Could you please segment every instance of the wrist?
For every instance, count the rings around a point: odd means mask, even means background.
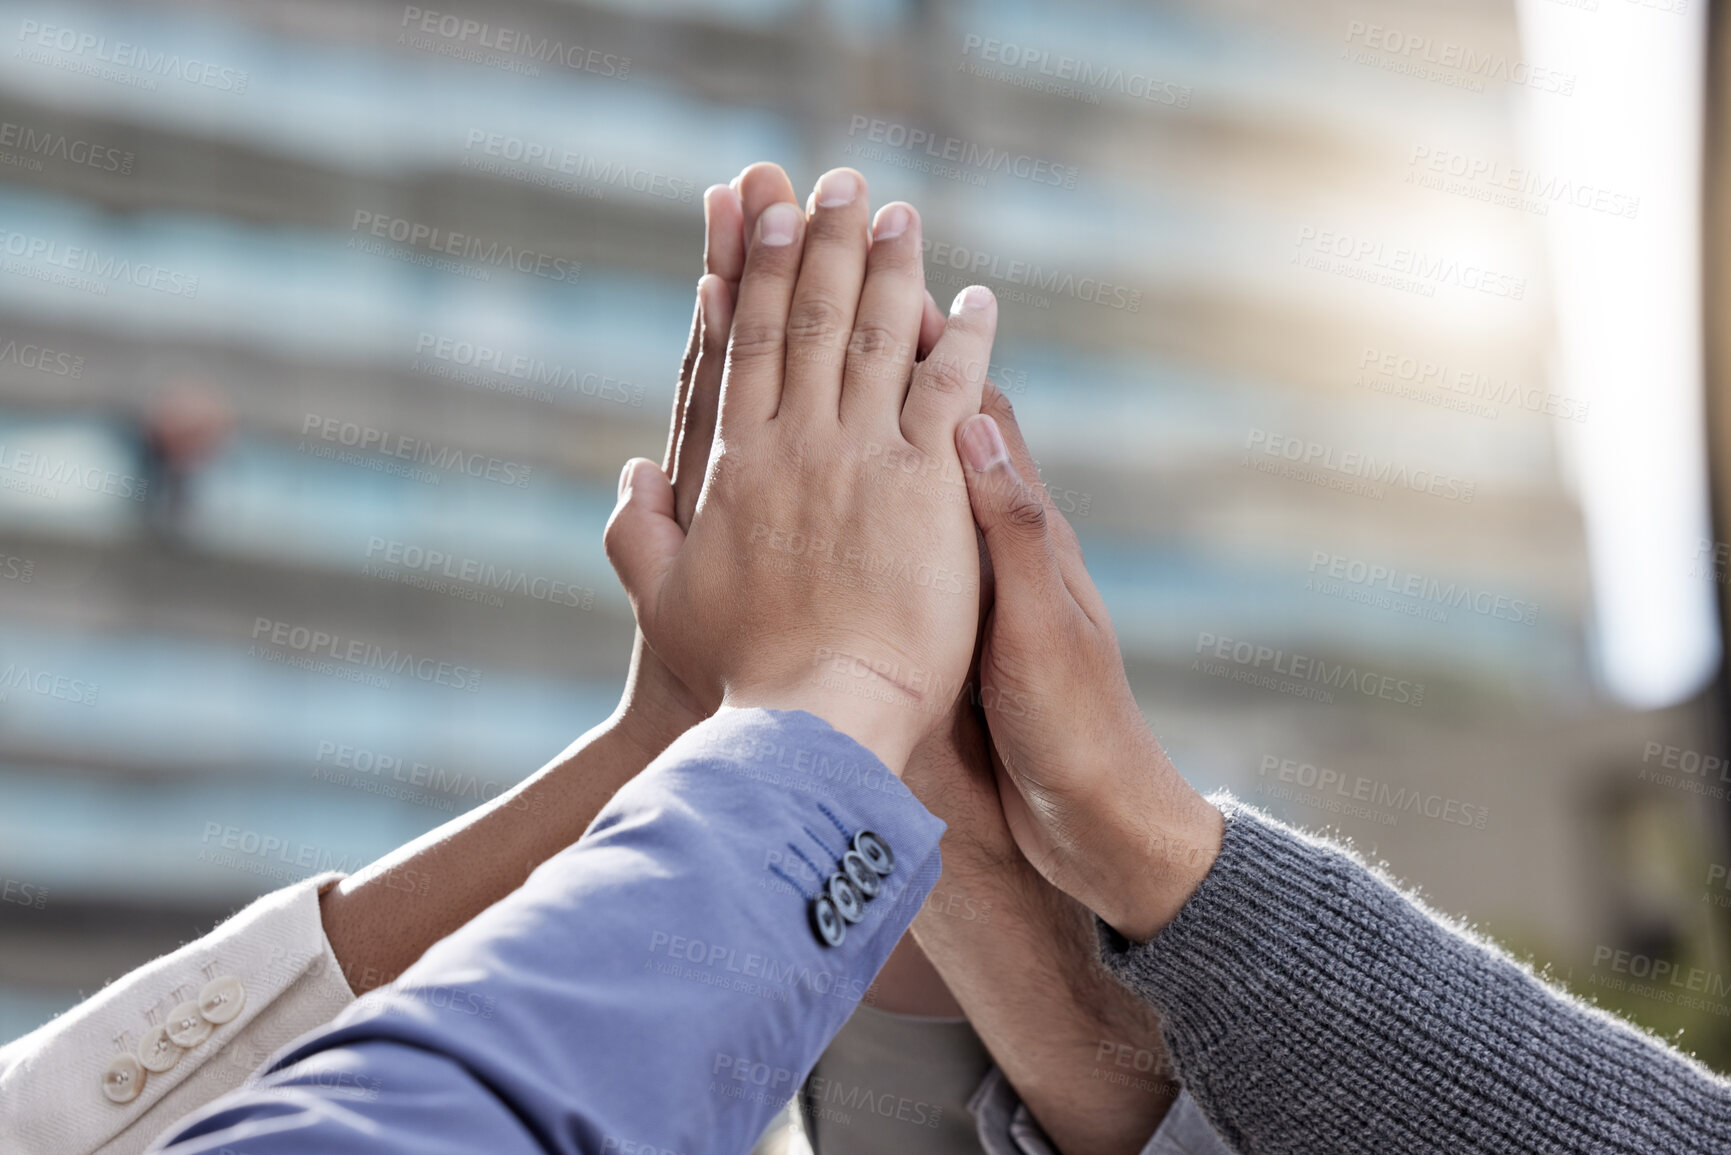
[[[922,734],[916,703],[875,701],[849,690],[830,687],[815,679],[778,686],[750,685],[729,688],[723,699],[723,707],[806,711],[871,751],[898,779],[902,776],[912,752]]]
[[[635,639],[630,667],[620,701],[612,714],[599,729],[604,732],[596,736],[644,765],[658,757],[671,743],[710,714],[685,686],[650,649],[639,630]]]
[[[1102,874],[1097,875],[1099,885],[1087,904],[1100,918],[1132,942],[1150,942],[1178,914],[1208,874],[1220,851],[1225,821],[1219,810],[1181,780],[1183,796],[1139,813],[1122,806],[1102,826]]]

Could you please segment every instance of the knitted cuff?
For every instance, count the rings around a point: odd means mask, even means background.
[[[1438,917],[1346,850],[1284,826],[1223,794],[1213,800],[1227,818],[1222,849],[1211,871],[1175,919],[1149,944],[1132,944],[1101,923],[1101,953],[1106,968],[1160,1012],[1168,1047],[1183,1083],[1227,1142],[1242,1151],[1355,1153],[1578,1152],[1722,1151],[1731,1131],[1731,1088],[1701,1067],[1626,1024],[1548,987],[1492,945]]]

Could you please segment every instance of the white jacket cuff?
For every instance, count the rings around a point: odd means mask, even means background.
[[[318,895],[343,876],[324,873],[263,896],[201,938],[136,969],[52,1021],[0,1049],[0,1150],[10,1155],[134,1155],[178,1118],[239,1086],[269,1056],[303,1034],[326,1023],[355,999],[323,931]],[[164,1039],[157,1026],[171,1029],[187,1046]],[[175,1008],[188,1002],[187,1023],[176,1020]]]

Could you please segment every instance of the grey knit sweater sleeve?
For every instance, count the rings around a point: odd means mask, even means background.
[[[1210,873],[1180,914],[1150,943],[1133,945],[1102,925],[1102,953],[1107,966],[1162,1014],[1166,1043],[1183,1084],[1224,1139],[1242,1154],[1409,1155],[1529,1152],[1687,1155],[1731,1152],[1731,1085],[1649,1035],[1548,986],[1496,948],[1437,917],[1345,850],[1286,827],[1227,797],[1213,799],[1227,816],[1223,848]]]

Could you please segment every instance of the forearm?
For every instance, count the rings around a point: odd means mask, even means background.
[[[990,866],[966,862],[967,849],[945,842],[945,874],[914,924],[914,933],[1011,1085],[1058,1149],[1068,1153],[1135,1153],[1149,1141],[1179,1092],[1170,1075],[1157,1019],[1144,1002],[1115,982],[1100,963],[1092,919],[1084,908],[1045,883],[1023,860]]]
[[[743,1150],[758,1134],[848,1015],[937,877],[940,824],[863,749],[810,716],[751,711],[715,718],[690,734],[617,795],[581,841],[551,859],[523,886],[439,943],[395,983],[358,1001],[322,1033],[304,1039],[253,1085],[179,1124],[166,1142],[173,1151],[454,1151]],[[765,845],[802,844],[817,861],[865,830],[887,847],[875,897],[833,947],[814,936],[806,901],[765,865]],[[808,768],[816,764],[858,766],[863,772],[833,783]]]
[[[586,733],[546,766],[510,790],[385,855],[324,893],[320,904],[325,934],[352,990],[358,995],[394,980],[432,945],[520,886],[537,866],[576,841],[614,794],[679,736],[666,719],[690,715],[685,703],[659,700],[678,691],[645,671],[640,641],[620,709]]]
[[[1186,1088],[1229,1144],[1238,1150],[1339,1155],[1447,1152],[1451,1155],[1516,1150],[1608,1153],[1721,1151],[1731,1128],[1731,1086],[1664,1044],[1549,987],[1490,944],[1442,921],[1349,854],[1226,800],[1226,835],[1213,869],[1178,916],[1150,942],[1136,945],[1104,931],[1106,964],[1162,1014],[1167,1045]]]

